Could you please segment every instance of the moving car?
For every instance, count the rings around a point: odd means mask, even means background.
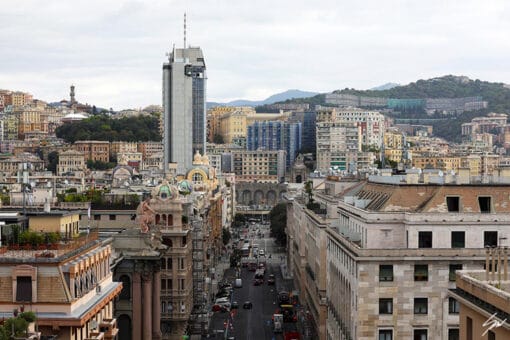
[[[252,302],[248,301],[245,301],[243,305],[243,309],[252,309]]]
[[[274,285],[275,283],[275,276],[272,274],[271,273],[268,277],[267,282],[268,285]]]
[[[238,309],[239,305],[237,301],[233,301],[235,302],[232,302],[231,309]]]

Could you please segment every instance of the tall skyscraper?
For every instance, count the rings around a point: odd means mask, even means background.
[[[170,53],[168,62],[163,64],[163,92],[164,126],[163,140],[164,144],[164,170],[168,171],[168,163],[177,163],[177,174],[183,174],[192,167],[193,154],[197,151],[205,155],[206,139],[206,68],[202,50],[198,47],[176,48]]]

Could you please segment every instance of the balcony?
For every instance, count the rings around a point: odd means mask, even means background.
[[[100,331],[104,333],[104,338],[107,339],[112,340],[117,338],[118,330],[116,322],[117,322],[115,318],[113,319],[103,319],[103,321],[99,324],[100,330]]]

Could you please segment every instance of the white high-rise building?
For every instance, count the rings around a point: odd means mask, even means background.
[[[192,167],[193,155],[197,151],[205,155],[206,131],[206,68],[202,51],[199,47],[176,48],[170,53],[168,62],[163,64],[163,87],[164,131],[163,135],[164,155],[164,170],[168,171],[168,163],[177,163],[177,174],[183,174]]]

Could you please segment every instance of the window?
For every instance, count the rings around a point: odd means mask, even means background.
[[[464,248],[465,246],[465,232],[463,231],[452,231],[451,234],[451,248]]]
[[[393,281],[393,265],[380,265],[379,268],[379,281]]]
[[[114,215],[110,214],[109,216],[109,220],[116,220],[116,215]]]
[[[98,221],[101,220],[101,215],[94,215],[94,220]]]
[[[460,202],[459,204],[460,199],[459,197],[455,197],[449,196],[451,197],[446,197],[448,211],[451,212],[459,212],[460,210]]]
[[[187,238],[188,237],[184,236],[182,238],[182,247],[185,247],[187,244]]]
[[[379,301],[379,314],[392,314],[393,312],[393,299],[391,298],[380,298]]]
[[[426,298],[415,298],[414,301],[414,314],[427,314],[428,312],[428,299]]]
[[[420,265],[416,264],[414,268],[414,281],[428,281],[428,265]]]
[[[430,231],[422,231],[418,233],[418,248],[432,248],[432,232]]]
[[[414,335],[413,339],[416,340],[427,340],[428,333],[427,329],[415,329],[414,331]]]
[[[162,270],[166,270],[167,268],[166,262],[166,258],[161,258],[161,268]]]
[[[184,290],[185,288],[185,279],[179,279],[179,290]]]
[[[498,232],[496,231],[485,231],[484,234],[484,247],[488,247],[486,246],[492,247],[496,247],[498,244]]]
[[[462,270],[462,264],[450,264],[449,267],[449,281],[454,281],[456,280],[456,276],[455,271],[458,270]]]
[[[491,197],[486,197],[480,196],[482,197],[478,197],[478,201],[481,214],[482,213],[490,213],[491,211]]]
[[[184,263],[185,263],[184,258],[179,258],[179,269],[182,270],[183,270],[185,266]]]
[[[451,328],[449,329],[448,330],[448,340],[460,340],[460,336],[459,329],[457,328]]]
[[[388,329],[382,329],[380,330],[379,331],[378,340],[393,340],[393,334],[392,330]]]
[[[487,334],[488,334],[488,340],[496,340],[496,336],[494,332],[489,330]]]
[[[16,295],[16,301],[32,302],[32,280],[31,276],[18,276],[17,278]]]
[[[472,320],[470,317],[466,317],[466,340],[473,340],[473,327]]]
[[[458,301],[455,298],[449,297],[449,314],[459,314],[460,310],[460,305]]]

